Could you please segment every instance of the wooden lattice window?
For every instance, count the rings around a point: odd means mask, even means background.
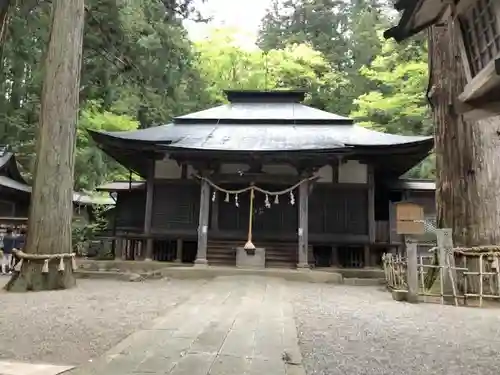
[[[460,18],[463,33],[464,41],[470,63],[471,72],[473,76],[477,75],[480,71],[500,53],[500,37],[498,17],[497,12],[500,8],[497,0],[476,0],[476,2],[463,13]]]

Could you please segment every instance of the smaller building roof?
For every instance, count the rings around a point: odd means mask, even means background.
[[[106,197],[98,197],[79,192],[75,192],[73,195],[73,201],[75,204],[86,205],[113,205],[114,201],[110,198]],[[26,184],[21,183],[6,176],[0,176],[0,187],[11,189],[29,194],[32,192],[32,187]]]
[[[401,190],[422,191],[436,191],[436,185],[433,180],[425,179],[399,179],[392,182],[389,187],[394,190]]]
[[[27,184],[19,171],[14,153],[10,151],[10,147],[6,146],[0,146],[0,186],[9,189],[24,193],[31,194],[32,190],[31,186]],[[73,196],[73,201],[75,204],[86,205],[96,205],[100,204],[109,205],[113,205],[114,201],[110,198],[106,197],[97,197],[76,191]]]
[[[385,32],[384,35],[385,38],[393,38],[398,42],[408,38],[431,26],[440,20],[446,9],[447,5],[446,1],[432,0],[398,0],[395,5],[396,10],[402,11],[400,20],[398,24]]]
[[[125,181],[114,181],[116,182],[112,182],[101,185],[95,189],[98,191],[104,191],[109,192],[122,191],[135,190],[144,188],[146,182],[142,181],[131,181],[133,182]]]

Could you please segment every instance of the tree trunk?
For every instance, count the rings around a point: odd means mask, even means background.
[[[436,189],[437,221],[439,228],[451,228],[453,232],[453,241],[456,246],[466,246],[500,244],[500,169],[500,116],[474,121],[467,121],[455,111],[454,104],[465,85],[465,72],[454,31],[455,24],[450,21],[443,26],[434,26],[429,32],[429,49],[431,65],[431,76],[433,115],[436,129],[435,144],[437,179]],[[478,292],[479,280],[475,278],[468,278],[468,293]],[[436,268],[426,276],[426,286],[431,287],[437,277]],[[479,267],[478,260],[471,259],[466,263],[470,271],[477,271]]]
[[[78,105],[84,19],[84,0],[52,0],[52,23],[45,64],[45,74],[41,102],[40,122],[38,132],[34,182],[29,217],[29,229],[26,244],[25,252],[29,254],[55,254],[72,252],[72,228],[74,153]],[[76,285],[69,258],[65,262],[64,271],[58,271],[59,260],[49,261],[49,273],[42,273],[43,261],[24,261],[21,271],[13,276],[6,288],[13,291],[64,289]]]
[[[433,116],[436,128],[435,139],[435,146],[437,169],[437,186],[436,193],[438,226],[442,228],[452,228],[455,245],[466,246],[493,244],[500,244],[500,169],[500,116],[493,117],[477,121],[466,121],[455,112],[454,104],[465,85],[465,74],[455,37],[453,37],[453,25],[450,21],[446,26],[435,26],[430,30],[429,51],[432,64],[431,83],[434,87],[432,99],[433,105]]]

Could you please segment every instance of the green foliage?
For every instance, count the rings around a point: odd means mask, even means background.
[[[353,100],[361,94],[371,89],[369,81],[359,74],[359,70],[363,65],[368,64],[378,55],[384,43],[377,37],[377,31],[386,28],[389,23],[386,14],[386,1],[374,0],[351,0],[347,1],[329,0],[318,1],[310,0],[274,0],[270,9],[262,21],[259,37],[259,46],[265,50],[284,48],[288,45],[295,43],[307,43],[324,55],[326,60],[334,70],[341,71],[347,78],[347,85],[342,92],[343,106],[336,111],[347,115],[352,109]]]
[[[106,181],[129,179],[129,173],[95,147],[87,134],[86,129],[114,131],[129,130],[167,123],[174,116],[202,109],[225,101],[223,89],[300,89],[308,91],[307,104],[336,113],[353,116],[366,126],[393,133],[426,135],[433,133],[426,101],[427,70],[425,41],[420,40],[401,46],[383,39],[379,33],[389,25],[386,0],[276,0],[262,21],[258,44],[260,49],[246,50],[236,44],[233,30],[223,29],[215,31],[208,39],[193,44],[188,39],[182,20],[201,18],[194,6],[194,0],[139,0],[135,1],[87,0],[81,84],[81,98],[75,165],[75,190],[90,190]],[[0,143],[10,144],[16,152],[24,173],[29,180],[34,158],[34,143],[38,122],[44,50],[49,36],[50,2],[43,1],[29,7],[13,7],[7,41],[0,48]],[[431,176],[434,168],[431,159],[410,172],[412,176]]]
[[[109,206],[101,205],[103,206],[95,205],[92,209],[90,215],[86,208],[81,208],[80,215],[74,215],[72,231],[74,251],[80,256],[87,256],[87,251],[92,240],[101,233],[108,227],[108,220],[105,213],[109,210]],[[89,217],[89,215],[93,216]]]
[[[219,29],[208,38],[196,44],[196,49],[198,53],[198,68],[205,80],[211,98],[216,102],[224,102],[223,90],[228,88],[235,89],[252,89],[256,90],[275,89],[298,89],[305,90],[311,94],[307,100],[308,104],[335,112],[341,111],[345,104],[342,99],[342,92],[348,83],[344,74],[332,69],[322,54],[306,44],[293,44],[286,46],[282,49],[274,49],[265,52],[261,50],[246,50],[238,46],[232,35],[233,31],[229,29]],[[340,99],[332,102],[331,97]]]
[[[351,116],[367,126],[392,133],[414,135],[432,135],[432,127],[429,120],[430,115],[425,96],[428,80],[428,74],[427,53],[425,49],[421,49],[419,55],[410,59],[403,56],[408,56],[407,49],[413,49],[412,45],[401,46],[391,40],[385,42],[380,55],[375,58],[371,64],[360,69],[360,73],[370,81],[377,88],[361,95],[354,102],[356,107]]]
[[[199,18],[192,0],[147,0],[127,1],[105,0],[87,0],[86,11],[80,101],[82,110],[78,132],[75,175],[75,189],[91,189],[106,180],[128,177],[123,169],[92,146],[84,129],[88,128],[106,130],[126,130],[166,123],[175,115],[202,108],[208,101],[198,70],[194,67],[195,57],[182,22],[186,18]],[[45,1],[26,6],[12,7],[9,28],[9,36],[0,49],[0,143],[11,145],[17,154],[22,171],[29,181],[34,161],[34,143],[38,121],[42,77],[43,59],[49,35],[50,13],[50,2]]]
[[[86,108],[81,110],[77,131],[77,143],[75,159],[75,189],[79,191],[82,190],[90,190],[97,186],[102,184],[108,180],[127,180],[129,177],[129,172],[113,160],[103,153],[98,150],[91,140],[87,130],[104,131],[125,131],[136,130],[139,126],[139,122],[129,116],[116,114],[102,109],[102,107],[94,102],[89,102]]]
[[[375,89],[359,96],[354,102],[355,108],[351,114],[352,118],[357,119],[360,124],[378,130],[396,134],[417,135],[433,135],[433,128],[430,118],[430,110],[425,95],[428,82],[428,69],[426,45],[419,40],[401,45],[390,40],[385,41],[381,53],[369,65],[361,68],[360,73],[372,83]],[[423,178],[435,178],[435,157],[432,155],[407,173],[407,177]],[[380,33],[379,38],[383,38]]]

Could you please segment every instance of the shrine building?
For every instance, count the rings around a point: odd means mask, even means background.
[[[398,243],[391,233],[391,204],[402,199],[408,190],[423,199],[432,211],[435,190],[401,180],[400,176],[423,160],[433,148],[433,137],[394,135],[380,132],[356,125],[352,119],[302,105],[306,93],[299,91],[226,91],[228,104],[174,118],[171,124],[125,132],[90,132],[98,147],[145,180],[115,182],[99,187],[103,191],[109,191],[116,201],[112,234],[116,239],[116,252],[126,259],[150,259],[209,265],[238,265],[241,257],[259,256],[257,263],[266,267],[365,267],[377,264],[381,252]]]

